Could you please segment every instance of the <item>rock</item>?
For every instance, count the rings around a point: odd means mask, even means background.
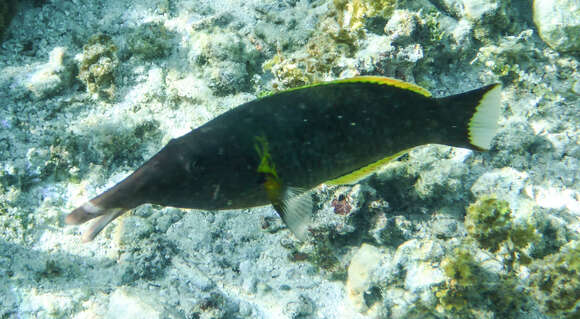
[[[429,261],[430,262],[420,262],[412,264],[408,266],[405,281],[405,289],[416,294],[429,289],[433,286],[442,282],[446,279],[445,278],[441,270],[432,266],[433,263]]]
[[[455,219],[443,217],[444,218],[436,218],[430,222],[430,227],[434,235],[438,238],[443,239],[456,237],[458,234],[458,223]]]
[[[533,15],[534,21],[539,31],[540,36],[544,42],[554,49],[561,52],[580,51],[580,1],[576,0],[535,0],[533,7]]]
[[[476,21],[480,21],[483,17],[493,15],[500,6],[500,1],[496,0],[471,0],[467,1],[463,0],[463,4],[465,16],[470,20],[475,22]]]
[[[495,169],[480,176],[471,187],[471,193],[478,198],[484,195],[496,195],[501,199],[508,201],[513,209],[517,209],[519,206],[519,201],[520,195],[525,186],[526,181],[528,180],[529,176],[526,172],[521,172],[512,168],[507,167],[500,169]]]
[[[168,31],[162,23],[148,22],[150,23],[145,23],[137,27],[128,37],[128,42],[129,50],[126,54],[130,56],[135,55],[139,56],[146,60],[149,60],[166,57],[171,51],[171,42],[173,38],[173,34]]]
[[[377,214],[372,223],[373,223],[369,231],[369,235],[373,237],[376,241],[379,244],[392,247],[397,247],[405,241],[410,239],[415,230],[413,225],[406,216],[390,216],[388,217],[384,214]]]
[[[395,10],[393,14],[386,25],[384,29],[385,33],[391,36],[393,42],[400,44],[409,44],[416,30],[417,26],[417,19],[416,15],[411,12],[407,10]]]
[[[70,85],[73,77],[72,74],[74,67],[72,61],[68,56],[65,48],[57,47],[50,52],[49,58],[49,62],[41,66],[32,73],[25,81],[25,85],[32,93],[33,97],[40,99],[52,96]]]
[[[456,18],[461,16],[463,11],[463,7],[462,2],[461,0],[431,0],[431,1],[434,5],[448,14],[449,14]]]
[[[496,0],[431,0],[436,6],[451,15],[457,18],[464,16],[469,20],[474,22],[479,21],[485,16],[492,15],[499,7],[500,1]]]
[[[289,318],[303,318],[313,314],[315,310],[315,306],[313,301],[309,298],[300,294],[298,300],[292,301],[287,304],[284,309],[284,313],[288,315]]]
[[[122,245],[130,245],[136,241],[143,238],[149,237],[153,231],[153,227],[147,219],[136,216],[131,216],[131,215],[122,219],[121,227],[119,230],[119,243]]]
[[[368,308],[365,301],[365,293],[371,289],[373,284],[372,274],[380,263],[381,257],[382,255],[379,249],[371,245],[363,244],[353,257],[348,270],[348,275],[346,288],[347,290],[348,296],[355,308],[362,312],[367,310]]]
[[[162,318],[161,311],[162,307],[154,302],[154,300],[148,300],[139,294],[132,292],[125,288],[119,288],[110,295],[109,308],[105,318],[122,318],[129,319],[144,318],[144,317],[152,319],[158,318]]]

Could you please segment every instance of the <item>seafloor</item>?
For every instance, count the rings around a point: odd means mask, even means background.
[[[576,0],[374,0],[218,0],[2,0],[0,7],[0,275],[0,318],[580,318],[580,72],[580,3]],[[86,227],[65,226],[63,217],[74,208],[121,180],[168,142],[243,102],[287,88],[356,75],[383,75],[419,84],[441,97],[495,82],[503,83],[500,128],[490,151],[483,153],[437,145],[418,147],[356,185],[317,188],[312,239],[298,242],[269,206],[240,211],[209,212],[144,205],[116,221],[93,242],[81,245],[79,236]]]

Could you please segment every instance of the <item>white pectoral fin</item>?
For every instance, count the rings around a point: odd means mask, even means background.
[[[302,241],[306,240],[308,232],[308,227],[312,219],[313,206],[312,195],[310,191],[305,191],[301,189],[292,187],[286,187],[283,191],[279,203],[272,203],[275,209],[281,217],[284,222],[297,238]]]

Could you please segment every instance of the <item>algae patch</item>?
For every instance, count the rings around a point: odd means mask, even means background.
[[[83,54],[77,57],[80,63],[79,68],[79,73],[78,78],[86,85],[88,93],[99,97],[103,97],[110,100],[114,98],[115,94],[115,70],[119,64],[119,60],[116,53],[117,49],[110,36],[99,34],[90,38],[87,43],[83,48]]]
[[[580,317],[580,241],[574,241],[561,248],[559,252],[549,256],[535,263],[531,267],[530,284],[533,295],[539,302],[541,307],[547,314],[571,319]]]

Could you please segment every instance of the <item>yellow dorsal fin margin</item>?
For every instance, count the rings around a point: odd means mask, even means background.
[[[372,83],[391,86],[412,91],[422,95],[426,97],[431,97],[431,93],[426,89],[417,85],[393,78],[377,76],[358,76],[353,78],[341,79],[329,82],[330,83],[351,83],[355,82],[364,83]]]
[[[412,148],[401,151],[395,154],[379,160],[375,162],[361,168],[350,173],[328,181],[323,184],[330,185],[338,185],[353,184],[370,175],[391,161],[403,155],[411,150]]]
[[[280,92],[280,93],[293,91],[305,88],[327,85],[331,84],[350,83],[372,83],[380,85],[385,85],[399,88],[412,91],[416,93],[420,94],[426,97],[431,97],[432,95],[428,90],[424,88],[414,84],[391,78],[378,76],[358,76],[356,77],[348,78],[325,82],[320,82],[314,83],[307,85],[288,89]]]

